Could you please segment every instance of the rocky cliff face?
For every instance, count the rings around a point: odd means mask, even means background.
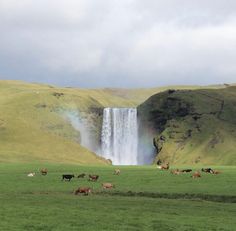
[[[236,164],[236,148],[234,144],[236,140],[236,87],[227,87],[229,88],[214,90],[169,90],[155,95],[151,97],[145,102],[138,107],[138,113],[140,121],[140,128],[141,138],[149,136],[149,140],[152,139],[156,152],[156,156],[155,161],[159,160],[177,164],[191,164],[195,163],[212,164]]]

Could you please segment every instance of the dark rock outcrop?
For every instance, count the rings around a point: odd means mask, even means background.
[[[228,142],[229,146],[225,146],[223,142],[227,140],[225,136],[231,132],[232,128],[236,128],[236,87],[228,87],[230,88],[211,90],[170,90],[154,95],[138,107],[138,112],[140,127],[140,137],[147,137],[152,140],[158,156],[156,159],[165,160],[176,163],[181,163],[181,158],[185,155],[189,155],[184,162],[188,161],[194,163],[204,162],[204,156],[210,155],[209,159],[216,160],[223,153],[233,152],[236,148],[232,146],[232,142]],[[236,141],[235,134],[229,137]],[[195,157],[191,153],[196,152]],[[218,149],[223,150],[219,153]],[[222,130],[224,132],[217,132]],[[236,163],[235,157],[234,163]]]

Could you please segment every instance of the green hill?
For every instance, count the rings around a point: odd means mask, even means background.
[[[0,162],[30,162],[35,161],[62,162],[84,164],[103,164],[108,162],[93,153],[98,150],[99,146],[101,126],[102,122],[102,111],[104,107],[135,107],[156,93],[163,92],[171,87],[143,89],[93,89],[63,88],[42,84],[27,83],[20,81],[12,81],[0,80]],[[92,137],[87,138],[91,145],[88,150],[81,140],[80,128],[77,120],[78,114],[81,119],[85,120],[89,127],[84,130],[90,130]],[[175,86],[174,89],[202,89],[207,87],[191,86]],[[208,86],[209,89],[221,88],[225,89],[226,85],[220,85],[216,86]],[[226,142],[230,142],[231,138],[230,139]]]
[[[104,159],[100,158],[90,151],[81,145],[81,139],[80,132],[73,125],[73,120],[79,113],[82,118],[86,118],[87,122],[93,130],[94,140],[99,140],[102,116],[101,110],[105,107],[113,106],[114,107],[132,107],[144,100],[154,93],[159,91],[159,89],[147,89],[132,90],[131,95],[126,89],[91,89],[61,88],[48,85],[27,83],[20,81],[7,81],[1,80],[0,86],[0,162],[35,161],[64,162],[72,163],[89,164],[103,164],[107,162]],[[98,148],[98,144],[94,144],[94,149]]]
[[[173,164],[194,164],[198,163],[205,164],[232,165],[236,164],[236,100],[236,86],[230,86],[222,89],[177,90],[170,90],[154,95],[138,107],[140,122],[142,125],[142,136],[145,137],[148,133],[150,137],[155,137],[153,143],[156,149],[157,156],[156,160],[160,160],[164,162],[169,162]]]

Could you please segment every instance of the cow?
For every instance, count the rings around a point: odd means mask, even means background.
[[[81,194],[86,195],[90,195],[88,194],[92,192],[91,188],[87,187],[80,187],[73,193],[76,195]]]
[[[201,175],[197,170],[196,173],[195,171],[191,177],[194,178],[200,178],[201,176]]]
[[[87,175],[83,173],[79,175],[78,174],[77,178],[83,178]]]
[[[46,168],[44,168],[40,170],[41,174],[43,175],[47,175],[48,171]]]
[[[215,175],[222,173],[218,170],[212,170],[212,174],[217,174]]]
[[[89,175],[89,179],[87,180],[92,181],[97,181],[99,177],[99,175]]]
[[[185,173],[192,172],[192,169],[183,169],[185,170],[180,170],[180,172]]]
[[[112,184],[110,183],[102,183],[102,187],[105,189],[111,189],[116,187]]]
[[[159,166],[156,167],[160,169],[163,170],[168,170],[169,168],[169,163],[167,163],[167,164]]]
[[[35,175],[34,171],[33,173],[30,173],[26,175],[29,177],[34,177]]]
[[[209,168],[202,168],[201,171],[207,173],[213,173],[213,169]]]
[[[114,174],[115,175],[119,175],[121,171],[119,170],[121,169],[115,169]]]
[[[178,175],[182,172],[178,169],[175,170],[171,170],[171,174]]]
[[[73,177],[74,179],[74,175],[72,174],[63,174],[62,177],[62,182],[63,180],[67,180],[70,181]]]

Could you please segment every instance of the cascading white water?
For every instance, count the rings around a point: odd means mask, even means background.
[[[107,159],[110,159],[114,165],[138,165],[138,135],[137,112],[137,108],[105,108],[103,112],[103,120],[101,140],[102,142],[102,156]]]

